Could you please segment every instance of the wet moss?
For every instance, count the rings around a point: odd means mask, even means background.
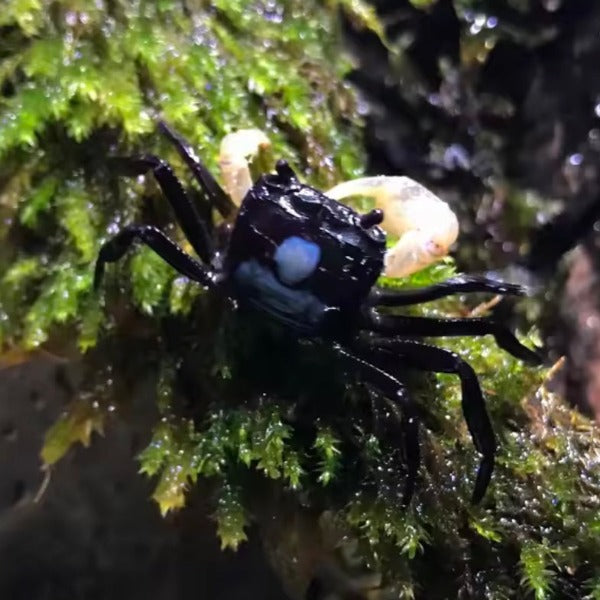
[[[0,111],[0,195],[15,230],[33,240],[31,244],[12,244],[0,267],[25,271],[32,260],[45,260],[45,268],[21,277],[20,286],[47,307],[43,314],[32,306],[24,317],[11,307],[12,282],[0,286],[0,302],[6,315],[3,335],[7,342],[34,347],[45,341],[52,326],[67,321],[80,327],[78,316],[91,299],[90,280],[68,274],[83,266],[88,270],[100,244],[116,228],[136,220],[145,209],[140,189],[156,196],[154,184],[118,179],[109,156],[155,151],[182,166],[154,129],[158,114],[190,138],[210,167],[214,169],[219,140],[234,128],[256,126],[265,129],[274,140],[274,154],[290,159],[311,181],[322,185],[360,173],[362,162],[355,97],[341,79],[351,65],[340,51],[335,2],[328,7],[297,2],[247,4],[234,2],[192,3],[186,8],[178,2],[127,2],[105,3],[59,0],[48,4],[10,2],[0,21],[3,30]],[[146,312],[167,305],[175,274],[143,253],[132,260],[131,283],[135,300]],[[364,26],[375,26],[374,14],[358,2],[342,3]],[[80,342],[87,348],[92,342],[88,327]],[[327,60],[334,52],[340,60]]]

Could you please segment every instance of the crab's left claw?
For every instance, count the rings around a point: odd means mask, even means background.
[[[377,207],[385,211],[382,226],[387,232],[401,239],[386,253],[384,275],[392,277],[403,277],[411,274],[446,256],[450,247],[458,238],[459,228],[457,217],[446,203],[422,185],[405,176],[377,176],[357,179],[342,183],[327,191],[326,195],[337,200],[353,196],[362,196],[373,198]]]
[[[224,188],[238,208],[244,197],[253,184],[249,164],[260,152],[269,148],[271,144],[269,139],[264,132],[258,129],[243,129],[231,133],[222,138],[218,160]]]

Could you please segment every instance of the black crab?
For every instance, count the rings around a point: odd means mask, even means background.
[[[200,161],[187,142],[161,121],[159,127],[177,149],[211,204],[226,222],[219,235],[214,235],[166,161],[152,155],[123,159],[130,175],[153,174],[174,211],[177,220],[199,259],[187,254],[158,228],[146,225],[129,225],[102,246],[96,263],[94,285],[99,288],[106,264],[120,260],[135,240],[147,245],[182,275],[229,298],[241,310],[254,310],[294,331],[298,337],[328,346],[344,368],[398,404],[402,413],[403,449],[406,459],[407,479],[403,502],[408,503],[413,495],[420,463],[419,426],[415,405],[397,373],[389,370],[390,360],[397,361],[398,368],[456,374],[461,380],[463,414],[476,449],[481,455],[472,497],[474,504],[483,498],[493,473],[496,449],[495,436],[476,373],[469,364],[453,352],[417,340],[422,337],[492,335],[501,349],[530,364],[539,364],[538,354],[521,344],[504,324],[488,318],[432,318],[387,314],[379,308],[414,305],[458,293],[483,292],[506,295],[523,295],[523,287],[480,276],[460,275],[434,285],[416,289],[390,290],[375,285],[385,266],[386,236],[380,225],[385,217],[381,208],[362,214],[317,190],[301,183],[289,165],[280,159],[273,174],[263,174],[246,192],[239,208]]]

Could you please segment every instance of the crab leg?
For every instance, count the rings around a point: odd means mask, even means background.
[[[175,213],[177,220],[187,239],[198,255],[206,263],[210,262],[213,250],[213,243],[205,223],[198,212],[197,208],[187,195],[182,185],[175,175],[170,165],[155,155],[143,155],[136,157],[118,157],[114,159],[120,171],[130,176],[135,176],[152,172],[164,195],[171,205]]]
[[[337,343],[333,348],[344,365],[353,372],[357,372],[370,384],[384,394],[392,402],[399,406],[403,414],[402,423],[404,452],[407,463],[407,480],[402,502],[405,507],[409,504],[413,494],[420,464],[419,425],[416,408],[408,392],[399,379],[381,368],[375,363],[351,352]],[[368,348],[373,351],[379,348]]]
[[[473,336],[492,335],[498,346],[513,356],[531,365],[538,365],[542,362],[538,354],[522,344],[506,326],[494,320],[485,318],[454,318],[446,319],[427,317],[382,314],[371,308],[366,315],[366,327],[375,331],[389,335],[400,335],[404,337],[442,337]]]
[[[387,232],[400,238],[398,242],[386,253],[384,275],[392,277],[404,277],[421,269],[447,255],[449,248],[457,239],[459,230],[457,218],[447,204],[423,186],[407,177],[401,176],[377,176],[357,179],[342,183],[327,191],[326,195],[336,200],[340,200],[353,196],[366,196],[374,199],[377,207],[383,209],[384,215],[382,226]]]
[[[101,246],[95,268],[93,288],[98,289],[103,279],[106,263],[115,262],[122,258],[134,242],[138,241],[150,248],[177,271],[192,280],[198,282],[205,287],[212,287],[219,282],[218,274],[190,256],[181,248],[167,237],[162,231],[153,226],[127,226]]]
[[[388,351],[406,366],[420,371],[455,374],[459,377],[461,384],[463,413],[475,447],[482,456],[477,473],[471,501],[476,504],[481,501],[488,487],[494,467],[496,448],[495,434],[487,411],[483,395],[476,375],[471,366],[457,355],[447,350],[408,340],[384,338],[373,334],[367,334],[361,338],[361,343],[367,349]]]
[[[368,303],[373,306],[405,306],[427,302],[451,295],[463,293],[480,292],[494,293],[500,295],[511,295],[522,296],[527,294],[527,288],[517,284],[503,282],[483,276],[473,275],[459,275],[439,283],[417,289],[389,289],[374,287],[368,296]]]
[[[222,216],[226,219],[232,217],[235,212],[236,207],[226,193],[220,186],[209,171],[196,155],[191,146],[185,139],[169,127],[164,121],[160,120],[158,124],[160,130],[170,142],[174,145],[178,152],[193,174],[200,186],[207,196],[212,205],[215,206]]]

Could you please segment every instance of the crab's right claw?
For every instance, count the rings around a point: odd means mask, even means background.
[[[404,277],[413,273],[446,256],[450,247],[458,238],[459,228],[457,217],[447,204],[426,188],[408,177],[400,176],[378,176],[357,179],[342,183],[329,190],[326,195],[337,200],[352,196],[366,196],[374,199],[376,206],[384,211],[382,226],[387,232],[400,238],[397,244],[386,252],[384,275],[392,277]]]

